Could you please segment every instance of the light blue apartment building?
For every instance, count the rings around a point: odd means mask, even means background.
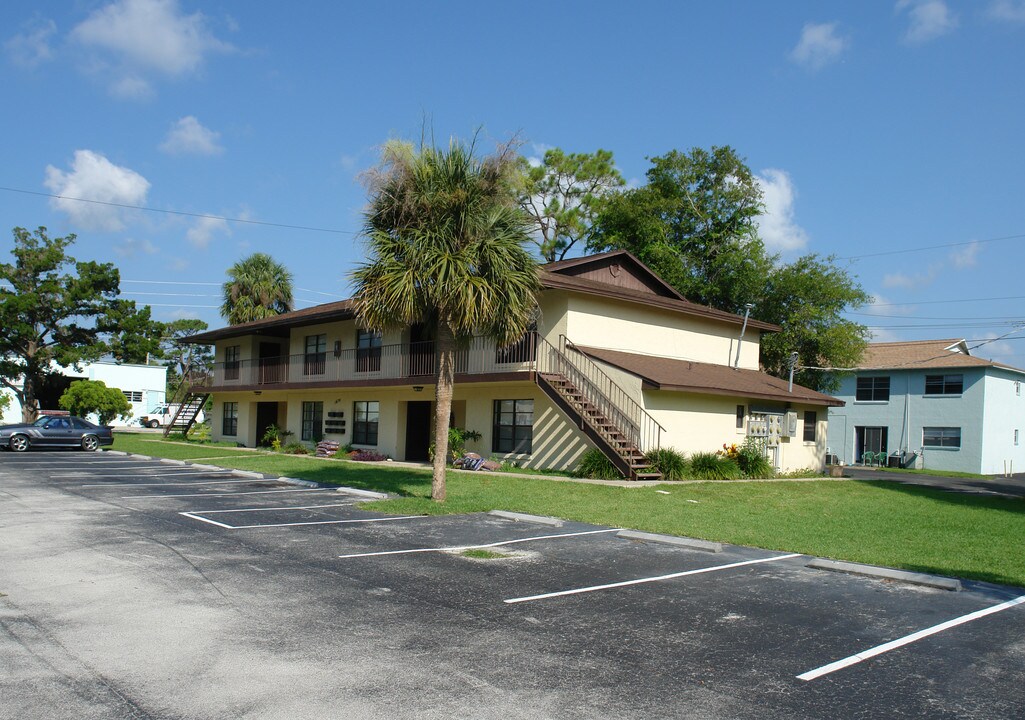
[[[856,373],[845,377],[836,396],[847,404],[828,410],[827,453],[843,464],[861,464],[867,453],[909,456],[918,453],[912,467],[996,475],[1008,472],[1025,472],[1025,450],[1020,431],[1025,428],[1025,398],[1022,391],[1025,371],[972,356],[964,340],[939,340],[870,344]]]

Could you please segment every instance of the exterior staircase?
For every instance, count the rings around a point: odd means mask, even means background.
[[[631,480],[660,480],[663,475],[646,460],[646,453],[658,448],[662,427],[591,359],[576,349],[564,336],[560,336],[560,348],[539,337],[535,376],[536,383],[560,409],[570,417],[624,476]]]
[[[203,370],[195,370],[189,366],[186,370],[171,403],[177,405],[177,409],[171,421],[165,428],[163,434],[165,438],[174,433],[180,433],[185,436],[197,421],[199,413],[203,410],[211,394],[196,387],[202,387],[202,383],[198,382],[207,371]]]

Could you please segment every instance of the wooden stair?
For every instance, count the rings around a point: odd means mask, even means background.
[[[537,384],[562,410],[574,420],[595,444],[626,477],[632,480],[661,480],[663,475],[648,462],[643,452],[631,441],[623,430],[587,398],[586,394],[562,374],[550,372],[536,372],[535,376]]]
[[[185,436],[196,422],[200,411],[202,411],[211,393],[189,391],[181,401],[171,423],[164,430],[163,434],[165,438],[174,433],[180,433]]]

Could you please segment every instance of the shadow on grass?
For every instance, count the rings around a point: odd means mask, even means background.
[[[872,486],[888,491],[921,498],[925,498],[959,506],[1016,513],[1025,513],[1025,497],[998,497],[976,494],[963,490],[938,488],[919,484],[911,484],[906,481],[896,481],[872,479],[864,480],[852,478],[851,482]],[[1000,492],[998,485],[986,484],[985,489]]]

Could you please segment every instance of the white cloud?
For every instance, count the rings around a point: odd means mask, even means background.
[[[154,94],[152,87],[148,81],[140,77],[131,75],[125,75],[111,82],[109,89],[110,94],[115,97],[122,99],[145,99],[150,97]]]
[[[150,255],[155,254],[159,251],[152,242],[146,239],[140,241],[132,238],[126,238],[123,242],[112,247],[114,251],[119,257],[129,258],[133,257],[140,253]]]
[[[882,283],[885,288],[922,289],[932,284],[943,270],[951,269],[958,270],[968,269],[977,265],[977,257],[981,247],[976,241],[963,247],[953,249],[947,256],[945,260],[932,263],[917,273],[894,273],[884,275]]]
[[[160,146],[161,150],[169,154],[181,154],[214,155],[222,153],[225,149],[219,144],[220,134],[205,127],[192,115],[179,119],[172,127],[164,141]]]
[[[230,236],[231,232],[227,222],[223,219],[210,217],[200,217],[193,226],[187,231],[186,235],[189,242],[198,249],[207,249],[216,237],[220,235]]]
[[[1025,0],[995,0],[989,6],[987,10],[987,15],[991,20],[1011,22],[1025,23]]]
[[[64,212],[75,225],[88,229],[117,231],[124,228],[124,209],[112,205],[144,205],[150,184],[143,176],[128,168],[115,165],[101,154],[88,150],[77,150],[74,155],[70,171],[66,172],[52,166],[47,166],[44,184],[55,194],[66,197],[51,199],[51,206],[55,209]]]
[[[25,31],[12,37],[4,42],[4,47],[13,62],[24,67],[34,67],[53,58],[53,54],[50,44],[50,37],[55,34],[57,28],[55,23],[48,19],[37,19],[25,24]]]
[[[790,57],[793,62],[813,70],[817,70],[837,60],[840,56],[849,46],[849,40],[837,34],[837,23],[811,23],[804,24],[799,42],[791,52]]]
[[[771,250],[793,250],[805,247],[808,242],[808,233],[795,222],[794,204],[797,193],[788,173],[779,169],[765,169],[756,179],[762,191],[765,211],[758,219],[759,236]]]
[[[951,12],[944,0],[898,0],[896,7],[896,12],[907,12],[909,17],[909,26],[904,36],[905,41],[912,44],[920,44],[952,32],[959,25],[956,15]]]
[[[977,263],[977,256],[981,246],[977,242],[973,242],[960,249],[953,250],[950,254],[950,261],[954,268],[959,269],[964,269],[974,267]]]
[[[148,71],[171,77],[180,77],[196,71],[210,53],[231,51],[231,45],[215,37],[208,26],[207,18],[200,12],[185,16],[176,0],[116,0],[94,12],[72,30],[71,37],[82,45],[97,52],[97,67],[112,74],[111,91],[124,97],[125,80],[131,78],[129,85],[137,87],[146,81],[141,77]]]

